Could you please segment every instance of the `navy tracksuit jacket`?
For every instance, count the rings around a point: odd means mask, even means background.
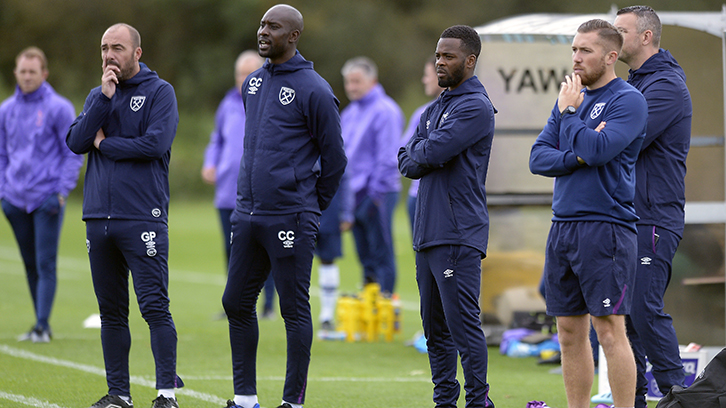
[[[451,91],[445,90],[424,112],[415,133],[405,146],[399,150],[399,169],[404,176],[420,180],[415,217],[413,245],[416,251],[417,279],[421,300],[421,312],[434,385],[434,402],[441,407],[455,407],[460,392],[456,374],[458,352],[465,375],[467,407],[494,407],[488,396],[486,340],[479,321],[479,298],[481,274],[481,260],[486,254],[489,224],[486,202],[485,183],[494,129],[494,109],[483,86],[475,75]]]
[[[168,230],[167,225],[169,197],[168,173],[171,148],[179,119],[174,88],[141,62],[140,71],[134,76],[117,84],[115,94],[110,99],[103,94],[100,86],[91,90],[85,102],[83,111],[71,125],[66,140],[70,149],[77,154],[89,154],[84,186],[83,215],[87,228],[87,244],[93,280],[102,320],[101,333],[109,394],[130,396],[128,357],[131,340],[128,325],[128,270],[134,275],[133,283],[142,315],[150,326],[151,344],[156,364],[157,388],[177,388],[184,385],[176,375],[176,355],[177,335],[168,306]],[[100,143],[100,150],[95,148],[94,141],[99,128],[107,138]]]

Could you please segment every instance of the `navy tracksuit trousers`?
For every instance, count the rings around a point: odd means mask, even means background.
[[[176,374],[177,333],[169,308],[168,285],[168,226],[162,222],[123,220],[86,220],[87,244],[94,288],[101,316],[101,336],[109,394],[130,396],[129,367],[128,359],[131,343],[128,321],[129,305],[129,270],[133,277],[133,284],[141,314],[149,326],[151,346],[156,366],[156,389],[181,388],[183,384]]]
[[[277,215],[249,215],[235,211],[232,215],[232,239],[228,278],[222,301],[228,318],[233,365],[235,395],[256,395],[256,360],[259,335],[256,307],[258,297],[268,275],[272,274],[279,297],[280,311],[285,323],[287,339],[287,363],[283,399],[289,403],[303,404],[305,395],[313,332],[309,295],[311,271],[319,218],[317,214],[307,212],[295,214]]]
[[[421,302],[421,314],[434,386],[433,400],[437,408],[455,408],[460,392],[460,387],[457,378],[457,352],[460,357],[465,379],[466,408],[495,407],[488,396],[489,388],[487,377],[488,354],[485,336],[480,323],[480,311],[479,300],[481,277],[481,253],[474,248],[458,245],[442,245],[428,248],[416,253],[416,274]]]
[[[684,382],[685,375],[681,361],[676,333],[673,327],[671,316],[664,312],[663,298],[671,277],[672,261],[680,240],[677,235],[667,230],[650,225],[638,225],[638,263],[633,295],[631,312],[627,319],[627,331],[635,357],[637,370],[636,395],[635,407],[643,408],[647,406],[645,396],[648,389],[648,383],[645,376],[646,369],[645,356],[652,365],[653,376],[661,393],[666,394],[674,384],[685,387]]]

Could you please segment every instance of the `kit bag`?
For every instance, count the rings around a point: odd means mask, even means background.
[[[703,370],[689,387],[685,388],[675,385],[658,403],[656,408],[726,408],[726,348],[718,353],[706,366]]]

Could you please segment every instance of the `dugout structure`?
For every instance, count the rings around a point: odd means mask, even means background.
[[[551,216],[552,179],[533,175],[529,172],[528,161],[530,148],[546,122],[557,98],[559,84],[572,69],[571,42],[580,24],[595,17],[613,22],[618,8],[613,7],[609,12],[601,14],[532,14],[508,17],[476,28],[482,39],[482,50],[476,73],[486,88],[498,112],[487,184],[491,223],[490,249],[482,268],[482,311],[495,315],[503,293],[514,286],[538,286],[541,275],[545,244]],[[695,342],[716,346],[726,344],[726,284],[724,243],[726,239],[726,162],[724,155],[726,60],[726,6],[719,12],[680,12],[658,11],[663,27],[661,47],[670,51],[684,69],[693,104],[693,118],[691,148],[687,162],[686,193],[686,230],[674,261],[672,278],[665,300],[667,312],[671,314],[681,343]],[[618,61],[617,72],[622,79],[627,79],[627,65]]]

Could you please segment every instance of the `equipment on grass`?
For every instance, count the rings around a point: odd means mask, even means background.
[[[370,283],[365,285],[363,290],[358,296],[344,295],[339,298],[337,304],[337,327],[339,331],[344,333],[346,342],[364,341],[371,342],[378,341],[381,336],[388,342],[392,342],[395,334],[401,332],[401,311],[400,300],[396,294],[388,297],[381,294],[379,283]]]

